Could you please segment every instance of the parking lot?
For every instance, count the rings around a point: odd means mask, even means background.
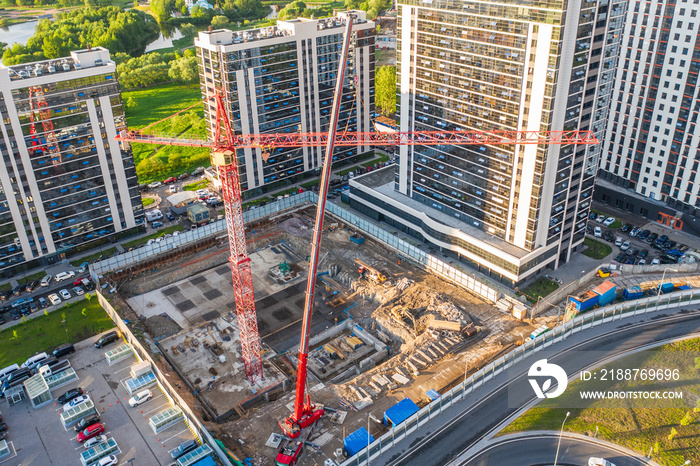
[[[682,242],[686,239],[682,233],[667,229],[656,232],[648,224],[636,225],[632,223],[624,223],[620,228],[609,228],[608,224],[613,222],[606,221],[607,215],[588,219],[587,234],[598,240],[608,241],[613,248],[612,261],[621,264],[641,265],[670,264],[677,264],[682,255],[694,249]]]
[[[37,409],[33,408],[31,402],[25,398],[17,404],[13,404],[4,399],[0,403],[1,420],[9,425],[7,441],[10,445],[11,455],[0,459],[0,464],[17,465],[50,465],[81,464],[80,453],[87,450],[76,439],[76,434],[72,425],[65,428],[60,419],[61,408],[56,399],[70,388],[81,387],[94,403],[104,425],[107,438],[114,438],[121,452],[117,454],[120,466],[133,458],[135,464],[168,465],[172,463],[169,452],[182,442],[194,438],[185,421],[180,421],[155,435],[148,423],[148,419],[171,406],[168,400],[157,385],[149,386],[154,396],[142,405],[132,408],[128,405],[129,394],[122,383],[128,379],[131,366],[138,362],[133,354],[109,366],[105,358],[105,352],[118,347],[124,342],[120,340],[101,349],[94,348],[93,343],[99,337],[94,337],[76,344],[76,352],[68,357],[79,379],[52,391],[53,401]]]

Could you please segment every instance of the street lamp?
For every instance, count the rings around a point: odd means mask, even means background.
[[[570,412],[567,412],[561,428],[558,443],[555,457],[554,466],[558,465],[557,464],[558,459],[558,455],[560,447],[561,439],[563,432],[564,425],[570,414]]]
[[[658,287],[657,294],[658,297],[660,294],[661,288],[660,284],[664,282],[666,272],[669,270],[670,270],[673,272],[680,272],[676,269],[673,269],[669,267],[665,268],[663,273],[661,282]]]
[[[367,465],[370,466],[370,437],[371,439],[370,430],[370,414],[368,411],[368,421],[367,430],[368,434],[367,439],[368,442],[367,447]]]

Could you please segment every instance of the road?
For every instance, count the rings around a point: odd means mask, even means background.
[[[510,437],[497,440],[476,455],[458,464],[472,466],[491,466],[495,465],[504,466],[514,465],[521,466],[537,466],[553,464],[559,436],[555,433],[523,434],[515,438]],[[649,464],[644,459],[631,457],[625,452],[606,442],[599,442],[589,438],[573,437],[563,435],[561,442],[557,464],[561,466],[580,466],[588,464],[589,457],[601,457],[607,459],[617,466],[637,466]]]
[[[381,457],[372,461],[372,465],[435,464],[445,464],[463,455],[491,432],[500,430],[500,426],[507,418],[535,400],[534,393],[527,380],[527,371],[534,362],[545,357],[564,368],[570,379],[576,378],[582,369],[588,369],[601,365],[600,360],[625,353],[644,346],[688,335],[700,335],[700,312],[696,309],[686,310],[663,311],[611,322],[574,334],[542,351],[528,357],[515,364],[512,368],[494,377],[468,395],[466,399],[454,405],[429,421],[418,430],[383,453]]]

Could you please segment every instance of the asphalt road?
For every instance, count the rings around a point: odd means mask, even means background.
[[[470,459],[458,464],[472,466],[491,466],[495,465],[504,466],[541,466],[553,464],[556,453],[558,438],[557,434],[542,434],[523,437],[505,439],[495,442]],[[595,457],[607,459],[617,466],[638,466],[648,464],[643,460],[627,456],[623,453],[605,444],[596,442],[591,439],[573,438],[562,436],[557,465],[562,466],[578,466],[587,465],[589,457]]]
[[[464,454],[493,431],[500,430],[499,425],[514,413],[535,400],[534,393],[527,380],[527,371],[534,362],[545,357],[564,368],[570,379],[576,378],[582,369],[589,369],[600,364],[600,360],[625,353],[646,345],[693,334],[700,335],[700,312],[696,309],[670,312],[664,311],[607,323],[572,335],[565,340],[524,359],[508,370],[487,381],[468,396],[428,422],[415,432],[389,449],[379,458],[372,461],[372,465],[429,465],[446,464]]]

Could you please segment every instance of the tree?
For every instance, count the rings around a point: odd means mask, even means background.
[[[186,24],[182,24],[179,28],[180,32],[183,36],[183,37],[192,38],[196,36],[197,34],[197,29],[195,25],[188,23],[184,23]]]
[[[164,23],[171,18],[172,11],[175,6],[175,0],[151,0],[151,10],[157,18],[159,23]]]
[[[222,15],[217,15],[212,18],[211,25],[213,29],[223,29],[228,27],[229,25],[229,21],[227,17]]]
[[[375,102],[383,114],[388,115],[396,111],[396,70],[395,66],[382,66],[377,72],[375,78]]]
[[[194,57],[184,57],[172,62],[168,74],[169,77],[174,80],[183,83],[193,83],[198,82],[199,78],[197,62],[196,56]]]
[[[190,15],[194,18],[201,18],[210,22],[214,15],[214,13],[212,9],[203,8],[199,6],[195,5],[191,10]]]

